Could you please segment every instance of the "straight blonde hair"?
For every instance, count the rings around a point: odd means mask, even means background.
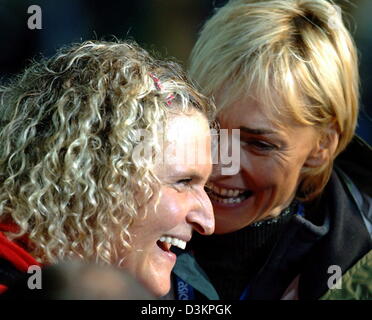
[[[265,108],[265,112],[278,123],[285,118],[293,119],[299,123],[316,127],[321,134],[325,135],[330,126],[336,127],[339,135],[339,142],[336,150],[329,162],[317,168],[305,169],[299,190],[302,200],[310,200],[320,193],[329,179],[334,159],[347,145],[354,135],[358,114],[359,86],[358,63],[356,48],[350,34],[343,23],[340,9],[330,1],[322,0],[274,0],[270,1],[234,0],[218,10],[204,25],[191,55],[190,75],[199,85],[205,95],[214,96],[219,95],[218,108],[219,112],[237,100],[249,96],[254,96]]]

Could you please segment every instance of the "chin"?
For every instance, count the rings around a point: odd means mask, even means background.
[[[219,214],[215,213],[215,229],[214,234],[222,234],[231,233],[239,230],[247,226],[253,222],[253,219],[249,219],[249,217],[244,217],[240,219],[238,219],[239,217],[239,213],[234,215],[234,213],[228,216],[225,214],[221,214],[221,217]]]
[[[137,273],[136,277],[149,292],[156,297],[160,297],[166,295],[170,291],[171,283],[171,270],[164,272],[166,270],[161,270],[162,266],[158,266],[161,271],[155,270],[152,268],[147,268],[145,273],[144,269],[141,275]]]
[[[154,281],[150,282],[152,283],[147,283],[146,286],[154,296],[158,298],[163,296],[167,294],[169,292],[170,288],[170,277],[167,278],[169,279],[161,279]]]

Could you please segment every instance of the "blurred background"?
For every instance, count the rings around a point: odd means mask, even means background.
[[[115,37],[121,39],[134,39],[147,50],[159,52],[162,57],[172,57],[187,68],[188,57],[197,37],[198,31],[206,20],[213,12],[214,8],[222,7],[228,0],[69,0],[0,0],[0,82],[6,81],[8,77],[21,71],[29,63],[30,59],[42,56],[52,56],[58,47],[74,42],[94,39],[105,40],[111,40]],[[341,0],[336,2],[342,7],[349,21],[349,25],[359,50],[360,58],[361,90],[361,112],[357,132],[372,145],[372,21],[371,17],[372,9],[372,0]],[[28,21],[35,11],[28,13],[30,5],[37,5],[41,8],[42,18],[42,29],[28,29]]]

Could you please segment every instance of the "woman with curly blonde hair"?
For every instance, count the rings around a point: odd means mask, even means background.
[[[2,277],[9,269],[24,272],[32,264],[50,265],[62,260],[75,259],[113,265],[127,269],[156,295],[164,295],[170,287],[170,273],[177,257],[169,248],[175,246],[184,248],[194,229],[203,234],[213,233],[214,223],[211,205],[204,189],[211,167],[209,120],[212,116],[213,106],[189,84],[176,63],[158,61],[134,43],[124,42],[84,42],[61,50],[52,58],[33,64],[7,85],[1,88],[0,164],[0,282],[5,290],[9,280]],[[198,152],[195,142],[205,147],[199,162],[177,161],[177,150],[190,146],[187,153]]]

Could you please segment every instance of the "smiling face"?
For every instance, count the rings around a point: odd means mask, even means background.
[[[216,223],[216,228],[215,232],[221,234],[236,231],[256,221],[278,215],[290,204],[294,197],[301,178],[301,172],[303,167],[316,165],[316,160],[319,153],[318,135],[313,127],[298,125],[290,121],[283,121],[280,127],[270,120],[260,103],[250,97],[234,103],[221,111],[218,119],[222,129],[240,129],[240,170],[237,175],[230,176],[218,174],[214,175],[208,185],[210,197],[213,205]]]
[[[170,251],[171,244],[184,249],[187,243],[191,238],[193,229],[204,235],[214,233],[214,220],[212,206],[204,188],[212,169],[210,145],[210,130],[206,118],[195,110],[191,115],[180,115],[172,116],[165,131],[165,150],[164,159],[168,161],[157,164],[155,172],[161,183],[160,188],[160,196],[158,205],[154,208],[155,200],[151,201],[147,207],[147,218],[139,219],[130,227],[129,231],[132,237],[131,250],[126,256],[124,267],[128,269],[139,280],[157,296],[165,295],[170,290],[170,273],[176,262],[176,255]],[[189,154],[197,154],[199,161],[185,161],[181,155],[185,151]]]

